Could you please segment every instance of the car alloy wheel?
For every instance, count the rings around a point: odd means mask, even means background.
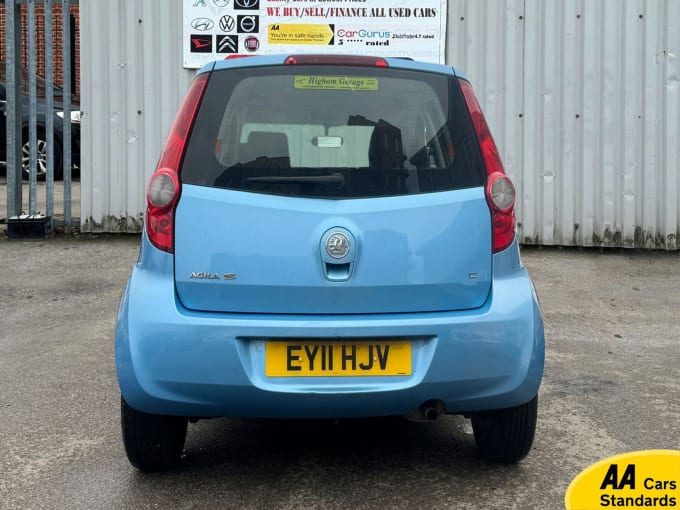
[[[39,129],[37,133],[36,158],[36,175],[38,180],[45,180],[47,173],[47,144],[45,132]],[[28,133],[24,132],[22,148],[22,169],[24,178],[27,179],[30,177],[29,171],[30,161],[30,144],[28,140]],[[56,139],[53,146],[54,166],[54,180],[62,178],[62,154],[60,144]]]

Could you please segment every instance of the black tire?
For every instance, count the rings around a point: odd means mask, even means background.
[[[516,407],[476,413],[472,415],[472,424],[475,440],[481,457],[488,461],[498,463],[517,463],[529,453],[534,440],[537,418],[537,396],[527,403]]]
[[[40,127],[37,130],[37,180],[45,180],[47,168],[47,138],[44,128]],[[53,163],[54,173],[54,179],[59,180],[63,178],[63,162],[61,145],[59,140],[55,137],[53,145],[54,165]],[[29,152],[30,148],[29,141],[29,134],[26,129],[22,134],[22,172],[25,179],[29,179]]]
[[[121,397],[121,421],[123,441],[129,462],[135,467],[142,471],[149,472],[161,472],[177,467],[181,458],[187,430],[188,419],[184,417],[157,415],[138,411],[131,407]]]

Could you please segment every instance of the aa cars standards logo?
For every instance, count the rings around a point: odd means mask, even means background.
[[[594,464],[577,475],[571,483],[565,495],[565,506],[567,510],[593,510],[605,508],[677,508],[680,504],[680,450],[648,450],[629,453],[608,458]]]

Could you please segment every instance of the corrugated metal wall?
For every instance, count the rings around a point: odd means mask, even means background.
[[[82,197],[81,230],[87,232],[140,232],[143,224],[146,185],[155,168],[165,138],[194,72],[183,69],[182,42],[182,14],[181,1],[154,0],[81,0],[81,105],[85,114],[82,124],[82,152],[81,193]]]
[[[464,70],[474,85],[518,193],[517,211],[521,240],[528,244],[637,247],[677,249],[680,224],[680,94],[678,67],[680,48],[680,0],[564,0],[546,3],[542,0],[449,0],[447,60]],[[84,231],[139,231],[144,205],[144,187],[153,170],[164,138],[193,73],[182,69],[182,3],[178,0],[114,0],[107,2],[81,0],[83,109],[88,113],[83,125],[84,167],[92,170],[82,176],[82,222]]]

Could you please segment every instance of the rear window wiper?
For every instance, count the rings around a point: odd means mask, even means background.
[[[277,184],[304,184],[308,183],[315,184],[335,184],[340,188],[344,183],[345,179],[343,175],[337,172],[333,174],[325,176],[306,176],[302,175],[298,176],[270,176],[250,177],[246,179],[249,182],[253,182]]]

